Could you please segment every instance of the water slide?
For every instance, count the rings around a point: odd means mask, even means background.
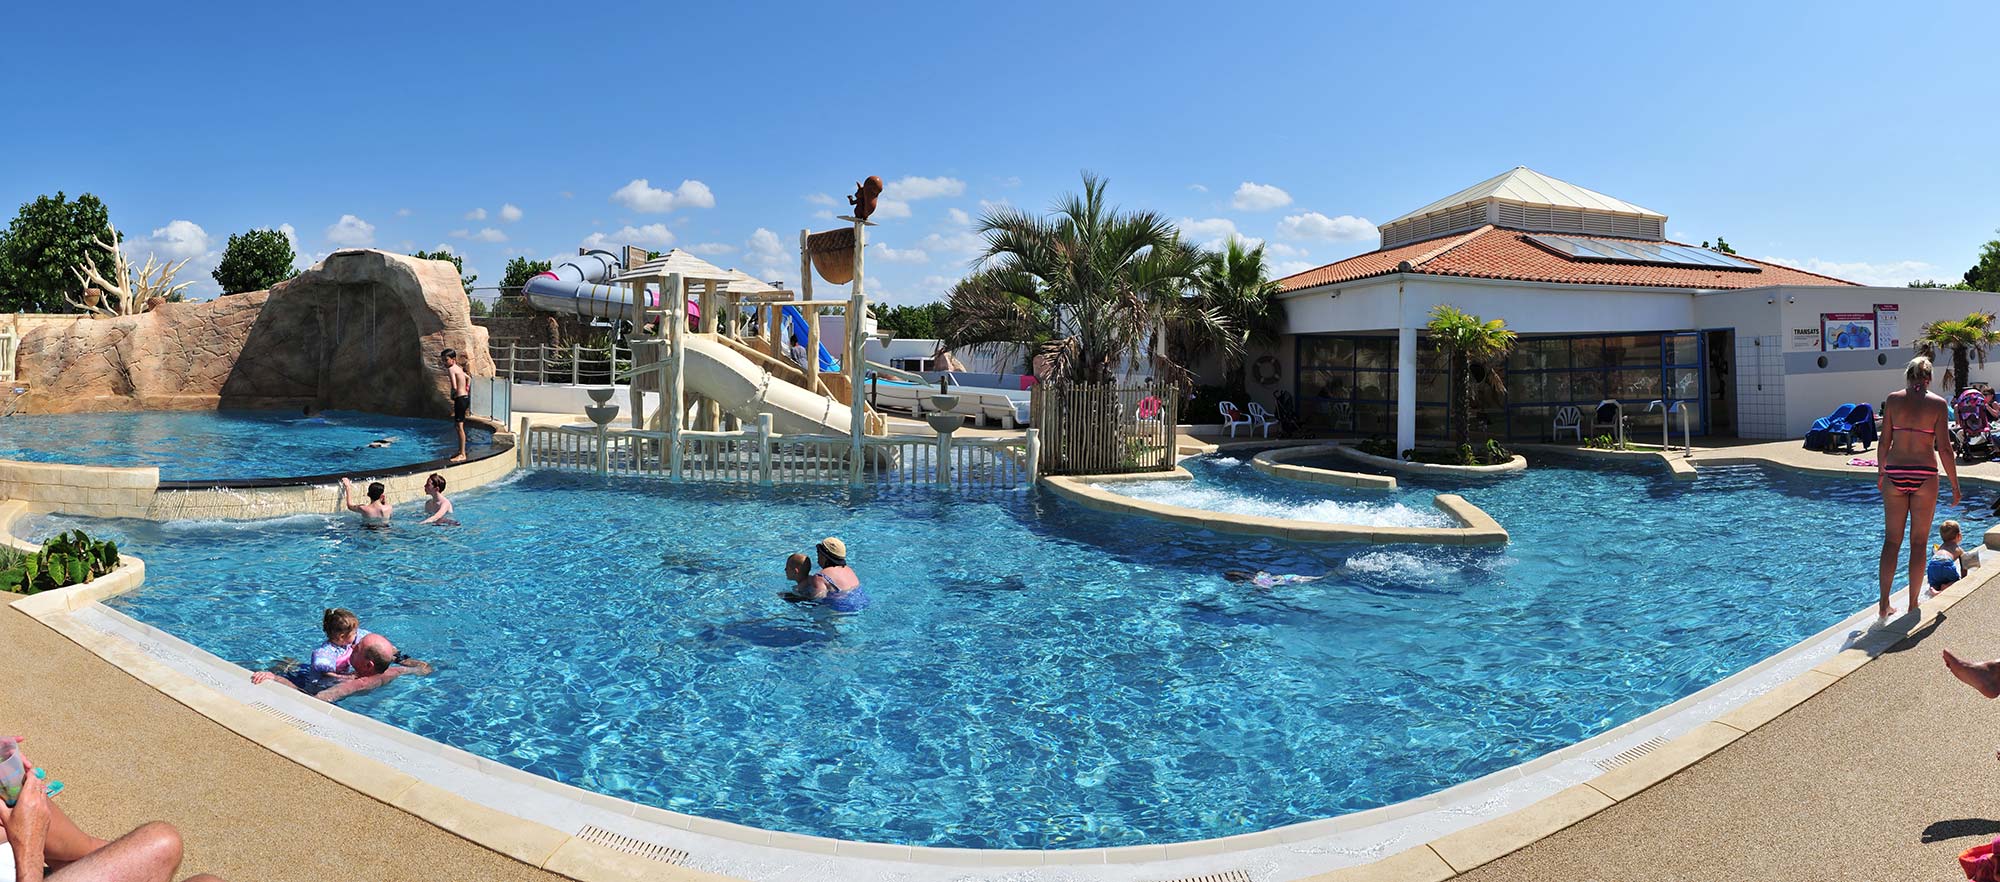
[[[639,324],[639,311],[633,307],[628,287],[611,283],[611,279],[623,268],[616,255],[608,251],[595,250],[570,258],[528,281],[522,288],[523,295],[531,305],[540,310]],[[658,291],[650,288],[645,292],[646,307],[658,308]],[[689,316],[699,319],[699,310],[695,299],[689,299]]]
[[[724,411],[753,424],[762,412],[773,413],[775,432],[847,435],[851,427],[851,405],[809,391],[800,386],[776,378],[741,351],[713,335],[689,334],[682,339],[686,350],[684,385],[690,393],[716,401]],[[623,268],[614,253],[598,250],[569,259],[524,284],[523,294],[531,305],[541,310],[637,323],[639,317],[626,287],[609,282]],[[791,306],[783,309],[791,334],[803,345],[807,338],[802,315]],[[832,371],[839,369],[824,346],[820,347],[821,370]],[[650,308],[658,302],[658,292],[648,289],[645,297]],[[700,316],[694,299],[689,299],[690,318]]]
[[[787,305],[782,308],[783,320],[789,335],[794,342],[802,348],[808,345],[810,340],[809,331],[802,314],[796,307]],[[840,365],[837,361],[823,344],[818,348],[819,370],[823,372],[840,372]]]

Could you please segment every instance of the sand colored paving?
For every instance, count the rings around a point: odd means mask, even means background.
[[[101,836],[117,835],[149,820],[168,820],[180,829],[188,851],[181,875],[209,871],[233,882],[324,882],[328,880],[561,880],[556,876],[485,849],[323,777],[208,720],[9,606],[19,595],[0,593],[0,731],[28,736],[27,755],[69,786],[57,801],[84,829]]]

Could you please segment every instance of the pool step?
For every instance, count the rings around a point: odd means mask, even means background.
[[[575,834],[578,839],[618,851],[667,864],[682,865],[690,857],[687,851],[621,834],[593,825],[585,825]]]
[[[1633,762],[1668,744],[1668,739],[1655,736],[1625,751],[1595,762],[1594,764],[1604,771],[1610,771]]]

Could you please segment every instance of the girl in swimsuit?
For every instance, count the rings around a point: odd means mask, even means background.
[[[1927,547],[1939,491],[1938,463],[1941,459],[1950,482],[1954,506],[1959,498],[1959,483],[1947,428],[1947,402],[1928,390],[1932,377],[1932,363],[1920,355],[1906,365],[1906,389],[1891,393],[1882,406],[1883,424],[1878,452],[1878,484],[1885,502],[1885,533],[1878,566],[1880,589],[1878,613],[1884,620],[1891,614],[1890,600],[1897,559],[1903,543],[1906,525],[1910,531],[1909,586],[1909,614],[1916,614],[1925,572]]]

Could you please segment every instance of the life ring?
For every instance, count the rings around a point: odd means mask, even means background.
[[[1252,365],[1252,376],[1260,385],[1273,386],[1278,383],[1281,375],[1281,365],[1276,357],[1269,355],[1265,355],[1254,361]]]

